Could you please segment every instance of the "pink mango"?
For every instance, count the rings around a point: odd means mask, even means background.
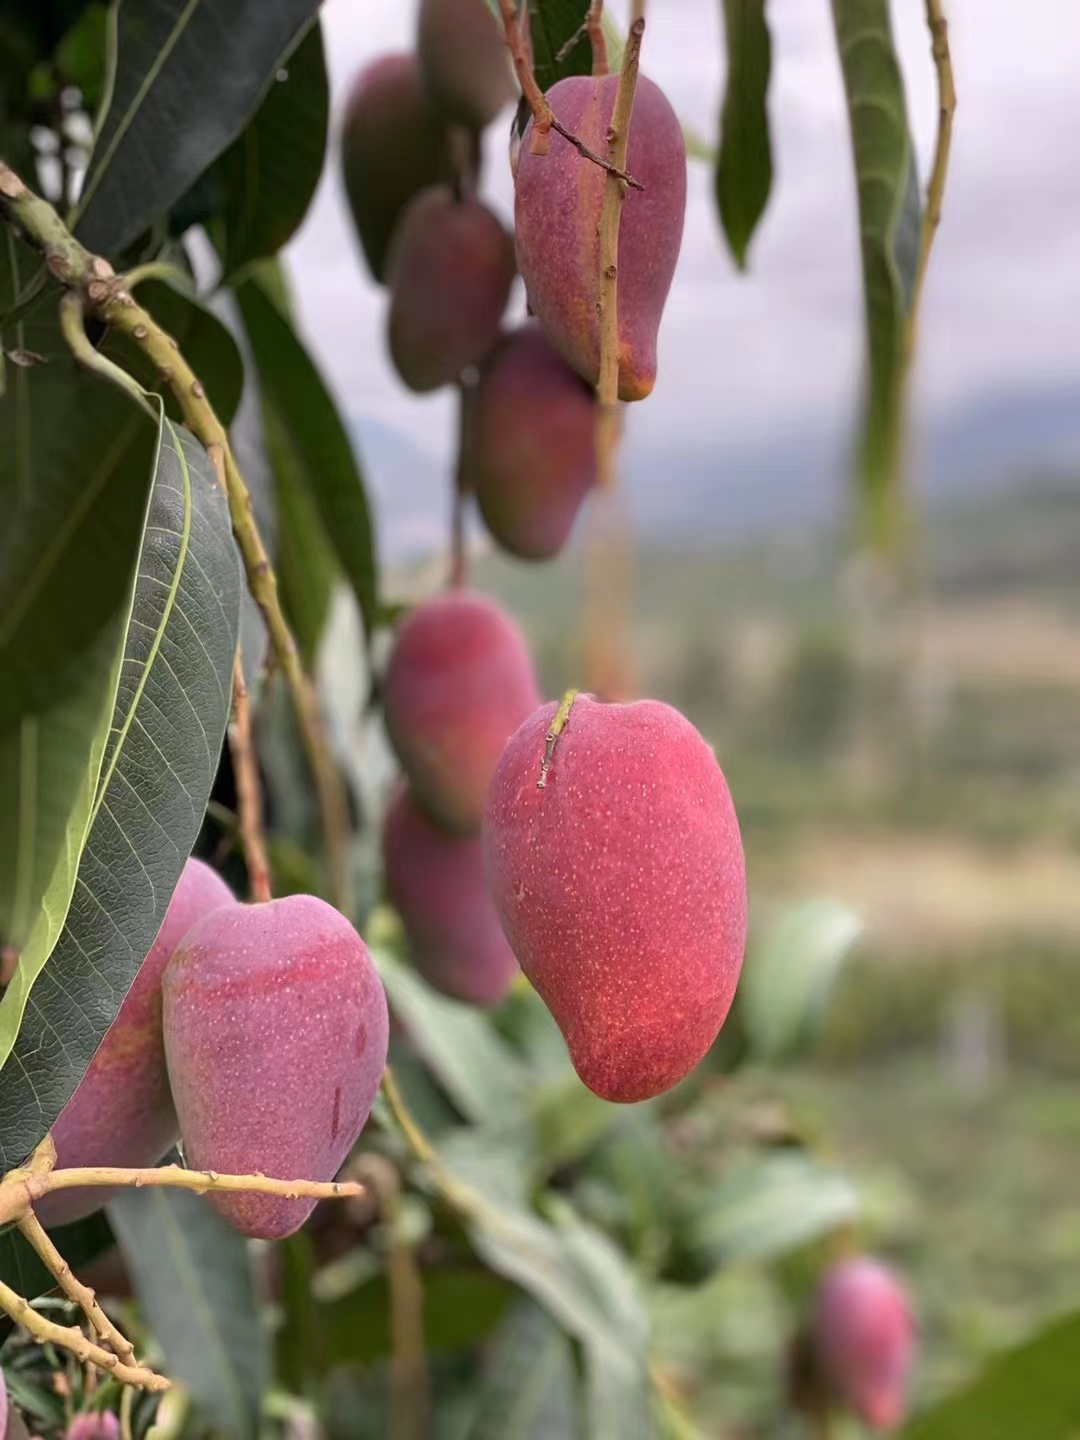
[[[208,913],[238,904],[224,880],[204,862],[189,858],[175,888],[159,932],[80,1083],[50,1130],[57,1152],[57,1168],[93,1166],[147,1167],[156,1164],[179,1139],[179,1130],[168,1082],[162,1028],[161,978],[169,958],[188,930]],[[49,1226],[71,1223],[102,1207],[113,1194],[109,1189],[62,1190],[46,1197],[36,1206],[40,1219]]]
[[[273,901],[215,912],[190,931],[169,962],[163,980],[165,1049],[186,1159],[196,1169],[326,1182],[332,1179],[349,1154],[371,1110],[386,1060],[389,1022],[385,993],[366,947],[349,922],[328,904],[312,896],[294,895]],[[297,1231],[314,1208],[314,1200],[241,1193],[209,1194],[207,1200],[237,1229],[253,1238],[276,1239]]]
[[[596,482],[596,406],[593,391],[556,351],[538,324],[531,323],[505,337],[482,372],[477,391],[468,476],[487,528],[502,548],[524,559],[547,559],[558,553],[568,538],[584,497]]]
[[[695,728],[673,708],[654,700],[608,705],[581,694],[553,743],[547,739],[557,708],[549,704],[534,712],[507,743],[488,791],[482,834],[487,882],[507,937],[524,972],[549,1007],[566,1040],[572,1061],[583,1083],[604,1099],[630,1103],[662,1093],[687,1075],[711,1047],[730,1009],[743,959],[747,909],[744,857],[735,809],[715,755]]]
[[[455,382],[466,368],[480,363],[495,345],[516,271],[513,240],[494,213],[477,200],[456,200],[449,187],[435,186],[421,192],[407,206],[396,229],[387,262],[391,296],[388,324],[388,345],[394,365],[405,384],[420,394]]]
[[[341,130],[341,164],[347,199],[366,262],[374,279],[383,281],[390,240],[403,209],[417,192],[452,175],[451,146],[443,119],[432,106],[421,83],[418,61],[414,55],[394,53],[376,59],[357,76],[347,96]]]
[[[599,228],[606,178],[605,170],[582,157],[570,143],[552,131],[547,154],[532,154],[533,123],[530,119],[522,140],[517,168],[515,216],[518,265],[531,307],[557,351],[593,386],[599,372]],[[686,200],[686,153],[680,122],[662,91],[643,75],[638,80],[630,134],[627,169],[645,188],[627,189],[622,210],[618,248],[619,396],[629,402],[650,394],[656,378],[658,329],[680,251]],[[553,86],[547,96],[558,119],[596,153],[603,155],[619,77],[570,77]]]
[[[519,969],[485,888],[480,840],[475,835],[452,835],[432,823],[402,785],[391,802],[384,821],[383,850],[387,895],[404,924],[412,963],[428,983],[445,994],[478,1006],[494,1006],[504,997]]]
[[[900,1282],[886,1266],[868,1257],[853,1257],[836,1263],[824,1276],[817,1295],[813,1320],[814,1341],[824,1376],[838,1400],[872,1430],[885,1431],[898,1427],[905,1417],[916,1342],[915,1328],[910,1302]]]
[[[384,714],[389,737],[416,799],[434,821],[448,830],[467,833],[479,831],[486,791],[506,740],[540,701],[537,683],[525,641],[515,624],[493,601],[476,594],[456,591],[433,598],[415,609],[402,623],[385,673]]]
[[[424,83],[434,103],[453,120],[481,131],[517,93],[517,84],[501,28],[484,0],[420,0],[417,41],[419,62]]]

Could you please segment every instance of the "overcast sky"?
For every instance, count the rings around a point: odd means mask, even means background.
[[[689,206],[682,254],[661,332],[659,380],[652,398],[631,410],[636,442],[650,450],[676,442],[711,452],[753,444],[812,423],[845,424],[856,412],[862,343],[854,189],[841,82],[834,50],[828,0],[769,0],[774,52],[771,106],[776,174],[773,195],[752,248],[750,275],[739,277],[720,238],[707,166],[691,161]],[[946,210],[927,287],[917,389],[923,416],[1000,389],[1080,379],[1080,8],[1076,0],[946,0],[960,98]],[[366,279],[345,212],[335,155],[304,229],[289,248],[291,270],[306,329],[348,416],[392,424],[432,456],[445,460],[451,444],[450,406],[445,396],[419,400],[399,384],[384,354],[384,295]],[[684,121],[713,138],[724,73],[719,0],[650,0],[642,66],[663,86]],[[353,73],[378,53],[411,44],[414,0],[327,0],[323,14],[336,116]],[[921,0],[892,0],[922,176],[927,173],[935,120],[935,95]],[[489,135],[486,184],[494,204],[508,214],[512,203],[502,124]]]

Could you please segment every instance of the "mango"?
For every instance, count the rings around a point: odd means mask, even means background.
[[[599,228],[607,173],[553,131],[546,155],[532,153],[533,123],[531,119],[522,138],[515,183],[515,218],[518,267],[526,287],[529,304],[557,351],[592,386],[599,376]],[[681,246],[686,199],[686,153],[680,122],[662,91],[645,76],[639,76],[630,132],[627,170],[645,189],[627,189],[622,208],[618,247],[619,398],[628,401],[643,399],[652,391],[656,379],[658,331]],[[556,82],[547,95],[557,118],[595,153],[604,155],[619,77],[572,77]]]
[[[501,27],[484,0],[421,0],[418,24],[418,54],[422,79],[433,102],[453,120],[477,130],[485,128],[517,93],[517,84]]]
[[[392,296],[387,326],[390,356],[404,384],[422,394],[455,382],[466,368],[480,363],[495,345],[516,271],[513,240],[494,213],[475,199],[456,199],[449,187],[436,186],[424,190],[409,203],[402,215],[390,249],[387,271]]]
[[[444,120],[432,106],[421,83],[418,61],[412,54],[396,53],[380,57],[358,74],[346,98],[340,137],[342,170],[347,199],[366,263],[375,281],[383,281],[390,240],[402,211],[415,193],[452,175],[451,143]]]
[[[370,1113],[388,1053],[388,1012],[384,991],[366,946],[348,921],[324,901],[303,894],[259,904],[237,906],[211,914],[190,931],[167,965],[163,981],[163,1019],[167,1065],[187,1162],[195,1169],[329,1182],[348,1156]],[[297,1231],[314,1208],[315,1201],[246,1193],[208,1193],[207,1200],[242,1234],[276,1240]]]
[[[51,1135],[57,1150],[56,1168],[115,1166],[141,1168],[155,1165],[179,1139],[179,1129],[168,1082],[162,1028],[161,977],[172,952],[195,922],[219,908],[238,905],[226,882],[203,861],[188,859],[174,891],[158,934],[80,1083],[52,1127]],[[43,1198],[37,1207],[40,1220],[49,1226],[71,1223],[102,1207],[112,1195],[111,1189],[60,1190]]]
[[[715,755],[695,728],[673,708],[654,700],[607,705],[581,694],[565,713],[548,704],[530,716],[505,746],[488,793],[482,831],[485,872],[497,913],[521,967],[551,1011],[567,1042],[571,1060],[584,1084],[604,1099],[630,1103],[663,1093],[687,1075],[711,1047],[732,1004],[744,952],[747,909],[744,858],[735,808]]]
[[[519,970],[485,887],[480,841],[476,835],[452,835],[433,824],[402,785],[388,807],[383,830],[384,873],[388,898],[402,920],[413,966],[432,987],[449,996],[477,1006],[495,1006],[504,996]]]
[[[475,833],[480,827],[485,794],[506,740],[540,702],[536,679],[525,640],[511,619],[493,601],[471,592],[455,591],[427,601],[412,612],[401,625],[387,667],[384,685],[384,715],[389,737],[418,803],[437,824],[452,832]]]
[[[467,474],[487,529],[502,548],[523,559],[548,559],[559,553],[568,538],[584,498],[596,481],[596,406],[593,391],[556,351],[537,323],[530,323],[506,336],[483,369],[477,388]]]

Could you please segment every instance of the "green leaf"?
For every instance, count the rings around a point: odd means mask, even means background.
[[[299,228],[311,202],[323,170],[328,135],[329,95],[321,28],[317,21],[278,70],[262,104],[237,140],[217,160],[178,205],[173,223],[182,228],[196,222],[206,224],[223,265],[223,283],[228,283],[254,261],[276,254]]]
[[[863,931],[862,921],[850,908],[834,900],[820,898],[791,908],[772,926],[760,947],[751,953],[741,981],[740,999],[742,1019],[753,1051],[760,1057],[774,1059],[793,1053],[820,1029],[835,980],[850,948]]]
[[[197,835],[215,775],[229,706],[232,662],[236,646],[240,589],[238,560],[229,525],[227,505],[204,451],[186,431],[166,421],[148,510],[115,707],[88,832],[62,934],[50,954],[48,917],[43,913],[29,937],[14,978],[0,1003],[0,1053],[6,1057],[0,1094],[0,1168],[20,1163],[43,1137],[74,1090],[115,1014],[161,923],[169,899]]]
[[[75,366],[58,329],[56,290],[49,286],[4,335],[4,343],[40,353],[47,363],[30,367],[8,366],[8,385],[0,400],[0,644],[0,941],[21,950],[39,916],[48,890],[51,903],[49,947],[63,924],[115,694],[123,617],[130,600],[155,453],[155,428],[123,392],[102,383]],[[0,237],[0,312],[26,298],[38,264],[9,234]]]
[[[244,385],[244,365],[238,346],[227,326],[192,294],[176,285],[160,280],[149,280],[139,287],[138,300],[171,337],[201,383],[218,417],[226,427],[231,423],[238,409]],[[179,423],[183,417],[169,387],[161,382],[153,364],[134,342],[112,331],[104,347],[105,352],[136,377],[145,389],[159,389],[164,399],[166,414]]]
[[[462,1440],[570,1440],[580,1432],[577,1420],[577,1380],[572,1349],[566,1336],[540,1306],[522,1296],[513,1306],[490,1343],[474,1412]]]
[[[392,1009],[413,1043],[463,1115],[473,1122],[499,1127],[522,1116],[528,1073],[479,1010],[436,993],[412,970],[383,949],[375,949],[373,954]]]
[[[534,73],[541,90],[546,91],[559,80],[574,75],[589,75],[592,68],[592,53],[588,37],[581,31],[589,9],[589,0],[528,0],[529,32],[532,43]],[[576,34],[581,37],[563,54],[564,49]]]
[[[748,245],[767,203],[772,181],[772,163],[767,101],[771,62],[771,42],[765,14],[765,0],[723,0],[727,63],[727,79],[721,118],[719,151],[715,175],[715,191],[723,229],[739,268],[745,270]]]
[[[706,1264],[714,1265],[775,1259],[853,1221],[858,1215],[858,1199],[850,1182],[801,1151],[776,1151],[744,1164],[715,1190],[686,1232],[685,1243]]]
[[[257,1435],[262,1396],[270,1377],[269,1342],[261,1321],[246,1241],[200,1197],[189,1191],[160,1188],[121,1191],[106,1208],[131,1272],[150,1328],[164,1352],[169,1372],[187,1387],[196,1406],[213,1427],[241,1440]]]
[[[1054,1322],[1026,1342],[994,1358],[972,1384],[915,1419],[903,1432],[903,1440],[1032,1440],[1073,1440],[1080,1429],[1080,1391],[1076,1379],[1076,1358],[1080,1344],[1080,1311]]]
[[[107,98],[78,207],[78,236],[92,252],[112,254],[124,248],[171,207],[239,134],[255,113],[281,65],[317,11],[317,0],[263,0],[258,4],[238,4],[233,0],[117,0],[110,50]]]
[[[902,423],[904,367],[909,315],[919,250],[921,209],[913,143],[908,126],[903,80],[892,37],[888,0],[832,0],[833,19],[847,99],[857,185],[867,338],[866,391],[860,441],[859,472],[868,527],[876,540],[887,539],[892,485],[897,476]]]
[[[467,1266],[452,1261],[422,1270],[424,1341],[427,1350],[452,1352],[470,1349],[487,1340],[516,1294],[507,1282],[471,1263]],[[382,1273],[342,1297],[316,1307],[318,1343],[316,1359],[322,1373],[339,1365],[372,1364],[392,1353],[389,1294],[386,1276]]]
[[[41,1262],[29,1244],[17,1230],[11,1229],[0,1233],[0,1279],[25,1298],[32,1300],[55,1289],[57,1285],[56,1278]],[[76,1272],[112,1246],[115,1238],[103,1212],[98,1212],[82,1220],[53,1230],[50,1234],[66,1260]]]
[[[546,1195],[551,1223],[527,1210],[519,1170],[490,1136],[492,1151],[488,1167],[476,1163],[483,1137],[471,1131],[473,1153],[466,1169],[454,1152],[462,1137],[440,1147],[440,1157],[454,1178],[457,1205],[464,1211],[470,1242],[486,1265],[524,1289],[583,1347],[586,1365],[588,1420],[586,1431],[592,1440],[644,1440],[648,1435],[647,1318],[626,1258],[604,1236],[553,1195]]]
[[[276,566],[283,606],[306,666],[311,667],[317,655],[340,570],[309,485],[303,463],[273,402],[265,394],[262,398],[263,427],[267,456],[273,479],[273,491],[277,520],[277,547]]]
[[[348,434],[331,397],[301,341],[265,289],[252,279],[237,287],[237,297],[265,403],[272,411],[280,445],[287,447],[289,484],[304,484],[321,517],[328,538],[355,593],[368,636],[378,625],[377,570],[372,521],[362,478]]]

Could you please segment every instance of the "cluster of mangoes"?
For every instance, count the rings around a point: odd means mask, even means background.
[[[631,1102],[676,1084],[709,1048],[730,1006],[742,958],[746,919],[742,849],[731,799],[713,753],[685,718],[656,701],[614,706],[582,695],[555,722],[556,706],[541,706],[527,646],[512,621],[487,599],[457,589],[418,607],[400,628],[383,689],[387,729],[407,780],[391,801],[384,829],[385,885],[404,924],[414,962],[433,986],[475,1004],[497,1003],[521,966],[553,1012],[584,1083],[606,1098]],[[390,288],[389,350],[403,381],[417,391],[451,383],[474,389],[458,472],[497,543],[517,556],[542,560],[559,552],[596,477],[601,212],[608,175],[557,131],[535,146],[532,120],[511,155],[515,181],[515,236],[476,198],[484,128],[515,89],[507,48],[484,0],[421,0],[416,53],[383,57],[360,74],[350,95],[341,140],[346,189],[368,268]],[[626,165],[638,183],[623,203],[618,252],[620,398],[641,399],[654,387],[658,327],[680,248],[686,197],[686,155],[679,122],[659,87],[640,77]],[[547,96],[560,120],[594,155],[604,152],[620,79],[607,75],[561,79]],[[501,327],[517,261],[533,318],[507,332]]]

